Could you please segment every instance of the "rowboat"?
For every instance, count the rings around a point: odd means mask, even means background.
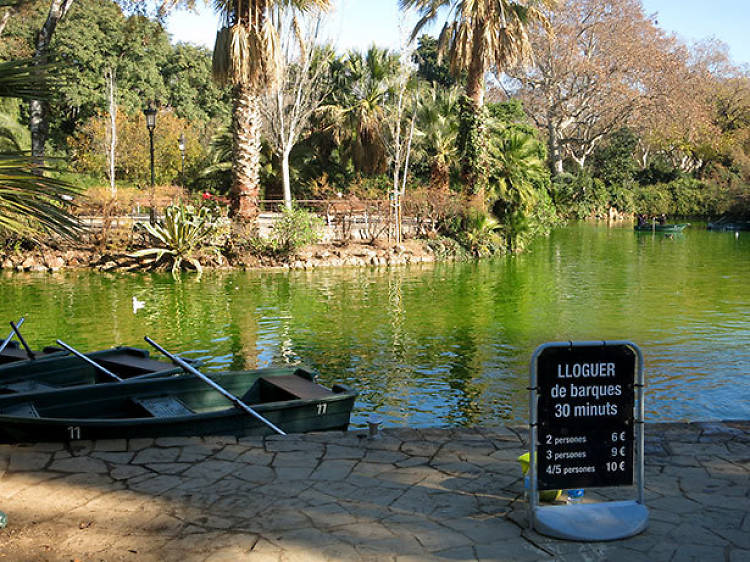
[[[29,359],[27,352],[19,346],[17,342],[11,340],[0,353],[0,367],[6,364]],[[46,358],[52,356],[62,356],[66,354],[64,350],[57,347],[46,347],[39,351],[34,352],[36,358]]]
[[[652,232],[671,233],[675,233],[683,231],[690,223],[681,223],[679,224],[657,224],[635,225],[634,227],[635,231],[642,232]]]
[[[71,386],[110,382],[114,379],[80,358],[62,351],[36,359],[26,359],[0,365],[0,394],[50,390]],[[116,347],[110,349],[88,353],[87,357],[122,379],[146,376],[165,376],[181,373],[182,369],[168,362],[151,358],[147,350],[129,347]]]
[[[147,437],[224,435],[243,436],[262,436],[273,432],[268,426],[236,406],[223,395],[195,376],[186,375],[143,379],[0,396],[0,442],[49,442]],[[239,398],[256,412],[288,433],[347,429],[357,393],[344,385],[334,385],[330,390],[316,383],[312,372],[299,368],[277,368],[212,374],[211,380]]]

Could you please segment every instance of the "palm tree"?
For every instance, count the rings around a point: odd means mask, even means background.
[[[429,162],[430,174],[430,186],[439,191],[448,191],[450,184],[450,173],[453,161],[457,155],[456,141],[458,133],[457,111],[458,103],[457,89],[446,90],[438,86],[432,86],[424,95],[418,112],[417,119],[419,131],[419,150],[420,156]]]
[[[418,36],[425,26],[435,21],[447,9],[447,17],[439,38],[438,46],[439,58],[448,56],[450,72],[456,77],[466,71],[466,95],[470,105],[469,110],[472,115],[470,127],[479,129],[479,145],[483,134],[481,111],[484,104],[485,74],[492,69],[499,73],[505,68],[531,62],[532,48],[527,32],[527,26],[536,20],[546,27],[550,24],[537,6],[553,6],[557,0],[400,0],[402,9],[417,9],[420,17],[412,33],[412,40]],[[471,184],[477,181],[477,167],[481,164],[474,159],[467,164],[471,169],[464,169],[465,181]],[[467,147],[462,147],[462,152],[467,153]],[[467,134],[467,138],[477,135]]]
[[[489,154],[493,164],[492,179],[497,188],[496,199],[493,209],[494,214],[503,221],[507,247],[510,251],[515,248],[518,240],[530,227],[529,218],[538,203],[549,177],[549,171],[545,163],[544,147],[534,135],[511,126],[502,130],[493,131],[489,145]]]
[[[279,80],[279,38],[273,22],[274,11],[288,7],[300,10],[306,10],[314,8],[327,9],[331,0],[216,0],[215,7],[223,17],[222,27],[217,33],[213,57],[213,73],[218,82],[231,84],[233,104],[232,119],[233,143],[232,185],[231,189],[233,215],[240,220],[254,220],[259,212],[261,133],[260,95]]]
[[[323,108],[328,122],[328,127],[332,130],[336,144],[345,146],[356,170],[368,175],[384,173],[387,168],[387,152],[382,133],[382,125],[388,115],[384,104],[391,91],[392,78],[398,69],[399,62],[398,55],[372,45],[365,54],[355,51],[348,53],[344,59],[335,60],[332,65],[332,72],[334,83],[334,91],[330,103]]]
[[[43,176],[47,168],[35,164],[28,153],[16,150],[0,153],[0,232],[6,231],[26,235],[32,235],[45,230],[66,236],[74,236],[78,229],[78,222],[65,209],[70,205],[69,201],[77,192],[70,186],[58,180]],[[49,88],[48,67],[36,66],[31,58],[0,63],[0,97],[11,97],[45,99]]]

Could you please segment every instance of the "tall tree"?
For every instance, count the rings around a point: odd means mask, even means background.
[[[672,105],[684,105],[687,100],[676,101],[681,92],[692,92],[685,84],[684,53],[672,38],[665,35],[643,11],[640,0],[564,0],[561,9],[548,14],[553,36],[533,27],[531,35],[536,54],[536,63],[531,70],[513,68],[513,76],[519,79],[522,85],[519,95],[525,100],[527,109],[538,127],[548,131],[549,151],[553,173],[558,174],[563,171],[563,158],[569,158],[581,167],[601,142],[614,132],[647,114],[670,114]]]
[[[412,34],[412,39],[416,38],[426,25],[435,21],[447,10],[447,18],[440,35],[438,46],[441,57],[448,55],[450,72],[457,78],[466,71],[466,95],[470,104],[466,113],[470,120],[469,127],[477,131],[467,131],[462,137],[481,147],[462,147],[464,154],[469,153],[469,160],[464,163],[464,179],[471,191],[476,190],[476,183],[482,181],[478,176],[482,158],[481,151],[484,133],[481,114],[484,103],[485,75],[490,69],[500,74],[507,68],[532,61],[532,48],[526,27],[535,20],[546,24],[546,19],[537,6],[552,6],[556,0],[401,0],[402,9],[417,9],[420,16]]]
[[[58,24],[66,17],[74,3],[74,0],[50,0],[50,8],[44,23],[36,35],[34,43],[34,64],[43,66],[49,62],[50,56],[50,47]],[[29,103],[30,119],[29,124],[32,140],[32,154],[36,162],[41,163],[44,158],[46,140],[49,132],[49,107],[45,99],[32,99]],[[192,7],[195,0],[142,0],[122,0],[122,4],[146,13],[149,6],[154,6],[157,16],[162,17],[171,9],[180,5]]]
[[[221,83],[232,84],[232,129],[234,142],[232,176],[232,209],[234,217],[243,220],[255,220],[259,211],[261,134],[261,95],[278,80],[279,37],[271,19],[271,11],[278,5],[288,5],[300,10],[308,10],[312,8],[327,9],[330,0],[216,0],[215,6],[223,18],[222,25],[217,34],[213,62],[214,77]]]
[[[329,63],[333,56],[332,48],[320,48],[316,45],[322,21],[320,11],[309,18],[299,18],[289,9],[280,9],[276,18],[281,40],[280,74],[275,87],[270,89],[263,98],[262,108],[268,133],[267,138],[281,161],[283,196],[286,209],[292,209],[292,198],[290,174],[290,155],[313,115],[321,106],[331,90]]]

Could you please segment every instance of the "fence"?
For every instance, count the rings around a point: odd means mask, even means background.
[[[392,200],[366,200],[339,198],[314,200],[294,200],[294,206],[314,213],[323,219],[325,224],[321,239],[326,242],[341,241],[372,241],[378,239],[394,239],[398,220]],[[400,203],[401,209],[400,226],[402,238],[412,238],[436,232],[442,220],[450,213],[456,213],[463,204],[460,199],[451,197],[448,193],[433,193],[423,197],[403,198]],[[139,223],[149,222],[148,209],[137,207],[128,215],[108,216],[87,215],[78,217],[93,238],[114,236],[132,241],[142,236],[135,227]],[[259,204],[258,235],[265,238],[271,235],[275,223],[282,215],[284,202],[280,200],[260,200]],[[167,200],[163,206],[172,202]]]

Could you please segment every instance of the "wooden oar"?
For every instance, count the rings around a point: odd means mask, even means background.
[[[93,367],[119,382],[123,382],[123,379],[117,375],[91,359],[82,353],[76,350],[59,339],[55,342],[76,356],[93,366]]]
[[[0,353],[2,353],[12,339],[14,334],[16,332],[12,330],[4,341],[0,345]],[[21,317],[16,326],[18,329],[24,323],[25,319],[24,317]]]
[[[19,328],[20,327],[10,320],[10,325],[13,331],[25,349],[29,359],[36,359],[35,355],[28,345],[23,337],[20,332]]]
[[[144,340],[163,354],[184,370],[201,379],[221,394],[232,402],[235,406],[249,414],[265,424],[276,432],[281,435],[286,435],[286,433],[275,425],[270,421],[258,413],[239,398],[225,389],[180,358],[170,353],[147,336]]]

